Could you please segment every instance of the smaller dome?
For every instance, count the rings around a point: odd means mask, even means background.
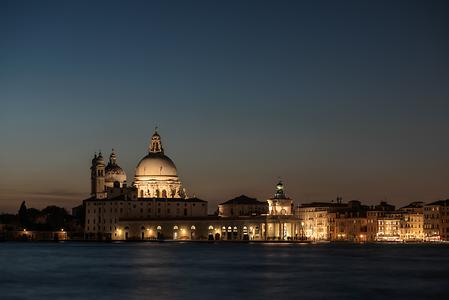
[[[115,165],[108,164],[105,169],[105,182],[109,183],[120,182],[121,184],[126,181],[126,175],[123,169],[119,166],[115,164]]]
[[[108,164],[105,168],[105,181],[107,186],[114,186],[114,183],[117,182],[121,185],[126,181],[126,174],[122,168],[116,163],[117,158],[115,153],[113,149],[109,159],[109,163]]]

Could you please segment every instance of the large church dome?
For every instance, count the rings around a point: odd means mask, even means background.
[[[136,168],[134,184],[138,191],[138,197],[143,198],[184,198],[185,194],[178,177],[176,167],[172,160],[164,154],[160,136],[155,129],[150,144],[148,154],[140,160]]]
[[[139,163],[136,169],[136,176],[177,176],[177,171],[175,165],[172,160],[168,157],[161,153],[150,153],[142,159]]]

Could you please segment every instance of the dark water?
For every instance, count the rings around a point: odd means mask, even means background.
[[[224,299],[363,299],[449,299],[449,245],[343,245],[327,244],[315,245],[281,244],[135,243],[9,243],[0,243],[0,299]]]

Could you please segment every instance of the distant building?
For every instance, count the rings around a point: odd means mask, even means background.
[[[85,238],[98,240],[159,239],[176,239],[263,240],[289,240],[299,238],[301,230],[299,218],[293,215],[293,201],[284,195],[284,188],[281,182],[277,185],[275,196],[267,201],[260,201],[243,195],[219,204],[218,216],[209,216],[207,202],[197,198],[189,198],[178,177],[176,167],[172,160],[165,155],[160,135],[155,131],[151,139],[148,154],[138,163],[132,187],[126,185],[126,173],[117,165],[117,157],[114,151],[110,155],[109,162],[106,166],[101,153],[93,157],[91,169],[91,197],[83,201]],[[82,215],[79,208],[74,208],[73,214]]]
[[[276,187],[276,192],[273,198],[271,198],[267,200],[269,208],[269,215],[290,215],[294,214],[294,205],[292,199],[286,197],[284,191],[284,187],[282,181],[279,181],[279,182]]]
[[[363,242],[367,241],[367,216],[368,206],[362,205],[360,201],[354,200],[348,202],[346,206],[339,207],[329,214],[331,220],[330,224],[335,224],[331,227],[330,234],[330,240],[341,240],[355,242]]]
[[[331,240],[331,233],[335,231],[335,215],[334,213],[339,209],[346,207],[347,205],[342,203],[339,197],[336,203],[332,202],[320,202],[304,203],[296,208],[296,214],[301,221],[301,233],[306,239],[313,240]]]
[[[389,214],[390,212],[395,211],[395,206],[387,203],[388,202],[381,201],[380,204],[372,206],[367,212],[367,241],[373,242],[377,240],[377,235],[379,231],[379,221],[378,223],[379,218],[382,218]]]
[[[402,241],[423,241],[424,237],[424,219],[423,212],[424,202],[413,202],[399,209],[402,213],[402,216],[400,224],[400,236]]]
[[[179,218],[207,217],[207,202],[197,198],[188,198],[178,177],[175,165],[165,154],[159,134],[155,131],[151,139],[148,154],[139,163],[136,169],[135,181],[132,187],[128,187],[126,183],[126,173],[118,166],[115,151],[111,153],[108,165],[106,167],[101,153],[92,160],[91,173],[91,197],[83,201],[83,207],[85,214],[85,237],[89,239],[120,239],[124,238],[119,233],[120,222],[124,219]],[[75,213],[79,214],[79,210],[75,209]]]
[[[401,242],[401,230],[400,232],[401,227],[402,213],[398,212],[390,212],[385,214],[377,219],[378,221],[378,230],[376,238],[376,241]]]
[[[292,198],[286,197],[283,182],[278,183],[273,197],[263,201],[242,195],[219,204],[217,215],[208,215],[208,202],[195,197],[190,198],[181,183],[174,163],[164,152],[160,135],[154,130],[147,153],[137,165],[133,183],[128,186],[126,174],[117,163],[117,155],[113,150],[106,165],[101,153],[92,158],[91,173],[91,196],[83,201],[82,206],[75,207],[72,212],[84,225],[84,238],[98,240],[135,240],[158,239],[191,240],[297,240],[367,242],[384,241],[404,242],[411,241],[432,241],[449,240],[449,200],[439,201],[426,205],[421,202],[414,202],[397,210],[394,206],[385,202],[369,207],[356,200],[343,203],[339,196],[336,202],[321,202],[303,203],[295,209]]]
[[[268,210],[268,206],[267,202],[263,202],[256,200],[258,199],[248,197],[244,195],[231,199],[218,205],[218,215],[221,217],[249,216],[255,216],[265,214],[267,214]]]
[[[431,203],[424,206],[424,239],[427,241],[438,241],[442,240],[449,241],[449,199],[446,200],[442,200]]]

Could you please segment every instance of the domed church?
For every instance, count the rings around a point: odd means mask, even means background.
[[[160,135],[158,133],[156,128],[154,133],[152,136],[147,155],[141,159],[137,166],[134,179],[134,186],[137,190],[139,198],[186,198],[185,192],[178,177],[176,166],[170,158],[164,154],[164,150],[162,144]]]
[[[175,164],[165,153],[160,136],[156,128],[149,143],[148,152],[137,164],[133,184],[127,187],[125,171],[118,165],[116,153],[113,149],[106,164],[101,152],[92,159],[91,172],[91,196],[84,200],[81,208],[84,213],[84,239],[101,240],[152,240],[157,239],[194,240],[287,240],[298,237],[301,227],[301,220],[293,213],[293,201],[285,196],[282,181],[277,184],[275,196],[263,202],[253,198],[242,196],[221,203],[216,214],[208,216],[208,202],[194,197],[188,198],[180,180]]]

